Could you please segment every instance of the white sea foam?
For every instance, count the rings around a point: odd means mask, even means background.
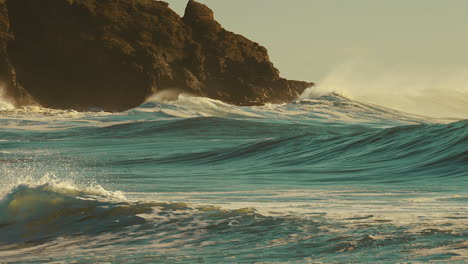
[[[33,117],[40,118],[48,118],[49,120],[79,118],[91,116],[103,116],[112,114],[107,112],[80,112],[73,110],[68,110],[52,109],[39,106],[24,106],[26,107],[4,109],[1,113],[4,117],[21,118],[29,118]]]
[[[218,100],[202,97],[195,96],[185,93],[177,93],[177,91],[170,91],[166,90],[155,94],[155,95],[147,100],[147,102],[163,102],[169,106],[175,107],[175,109],[165,108],[155,108],[150,111],[160,111],[172,116],[184,118],[199,117],[229,117],[233,118],[238,117],[261,117],[258,115],[249,111],[245,108],[240,107],[228,104]]]
[[[408,227],[407,232],[417,234],[425,232],[430,228],[444,232],[457,233],[464,232],[468,216],[466,204],[454,203],[447,199],[459,196],[441,196],[435,193],[408,191],[383,192],[370,190],[349,188],[340,191],[332,190],[283,190],[267,191],[263,190],[253,191],[209,192],[157,193],[158,201],[170,202],[175,201],[191,201],[194,207],[210,204],[220,205],[223,209],[234,210],[241,208],[253,208],[262,215],[275,217],[293,215],[306,218],[322,216],[332,221],[337,221],[352,229],[358,229],[364,224],[371,226],[379,226],[383,223],[401,227]],[[127,193],[129,199],[144,200],[149,200],[153,199],[154,194],[146,193]],[[334,230],[338,233],[343,230]],[[415,198],[406,198],[410,196]]]
[[[65,110],[45,108],[40,106],[26,106],[16,108],[0,109],[0,118],[2,121],[2,128],[12,130],[24,130],[47,131],[56,131],[73,127],[80,127],[84,126],[99,127],[114,125],[129,122],[128,121],[103,122],[98,119],[112,115],[116,117],[120,115],[125,115],[125,113],[93,112],[80,112],[73,110]]]
[[[37,193],[50,191],[53,192],[70,195],[74,195],[80,193],[84,193],[90,195],[96,195],[109,198],[123,200],[127,200],[122,191],[109,191],[103,188],[101,185],[93,183],[86,184],[78,183],[71,179],[62,179],[57,177],[52,173],[50,174],[45,174],[41,177],[26,176],[20,177],[11,177],[8,182],[5,182],[0,189],[0,199],[3,198],[11,192],[20,186],[31,189],[35,189]]]

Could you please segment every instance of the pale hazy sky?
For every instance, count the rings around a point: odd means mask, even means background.
[[[271,59],[284,77],[312,81],[319,81],[340,64],[355,60],[364,60],[388,67],[418,67],[444,71],[448,68],[466,68],[468,64],[468,0],[462,0],[299,0],[199,0],[214,10],[216,19],[227,29],[245,36],[268,48]],[[170,6],[182,16],[187,0],[169,0]]]

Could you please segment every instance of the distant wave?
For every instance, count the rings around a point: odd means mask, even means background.
[[[388,68],[364,61],[352,61],[341,65],[332,71],[319,82],[317,86],[309,89],[300,97],[303,99],[320,97],[334,92],[352,99],[374,104],[413,114],[436,118],[447,118],[468,119],[468,111],[468,72],[467,68],[440,69],[423,66],[412,66]]]
[[[363,120],[373,115],[377,119],[385,116],[405,121],[418,119],[424,122],[452,122],[468,118],[468,82],[465,84],[458,73],[446,80],[447,86],[443,87],[445,83],[441,81],[428,84],[429,80],[423,82],[418,79],[412,80],[408,75],[396,76],[384,73],[380,75],[364,74],[356,70],[354,64],[346,64],[324,78],[317,86],[307,89],[296,101],[289,104],[268,104],[258,107],[239,107],[209,98],[193,96],[179,91],[166,90],[157,93],[140,106],[126,113],[136,112],[152,114],[159,113],[159,117],[169,117],[188,118],[199,117],[254,118],[270,117],[281,114],[280,118],[296,116],[313,116],[331,120],[356,121]],[[29,106],[17,108],[7,99],[3,98],[0,93],[0,113],[5,117],[11,116],[15,118],[19,116],[26,118],[45,117],[69,119],[100,115],[112,115],[109,113],[96,111],[80,112],[69,110],[50,109],[38,106]],[[405,79],[411,79],[406,83],[402,83]],[[302,107],[294,106],[299,103]]]
[[[331,92],[322,93],[315,88],[311,88],[294,102],[287,104],[267,104],[263,106],[245,107],[234,106],[217,100],[203,97],[197,97],[186,94],[178,94],[170,100],[164,100],[157,95],[149,100],[141,106],[131,111],[147,113],[158,113],[165,117],[178,117],[183,118],[206,117],[241,118],[255,119],[270,118],[288,121],[315,120],[327,123],[333,122],[360,123],[380,123],[387,122],[387,126],[394,124],[430,122],[453,122],[461,119],[454,118],[447,118],[439,119],[410,114],[373,104],[351,99],[337,93]]]

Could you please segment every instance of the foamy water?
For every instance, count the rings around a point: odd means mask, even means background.
[[[466,250],[468,211],[467,173],[468,125],[464,108],[453,104],[458,109],[452,117],[450,108],[442,115],[404,109],[392,109],[390,105],[380,106],[375,98],[367,102],[358,96],[355,100],[336,89],[323,89],[319,86],[291,104],[239,107],[214,100],[177,93],[158,95],[139,107],[123,113],[81,112],[46,109],[41,107],[5,108],[0,113],[0,262],[27,263],[258,263],[464,263],[467,259]]]

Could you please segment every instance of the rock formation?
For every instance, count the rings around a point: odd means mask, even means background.
[[[270,61],[266,49],[258,44],[222,28],[208,7],[195,1],[190,0],[182,18],[171,10],[166,2],[150,0],[0,0],[0,80],[8,85],[8,94],[16,99],[24,97],[19,87],[23,87],[44,107],[84,110],[91,108],[100,108],[110,111],[120,111],[136,107],[156,91],[173,88],[239,105],[254,105],[270,102],[283,102],[291,100],[312,84],[298,81],[289,81],[279,77],[279,72]]]
[[[14,102],[18,105],[30,104],[32,103],[32,99],[26,91],[20,87],[17,86],[16,81],[15,71],[10,61],[7,50],[7,46],[9,41],[13,40],[13,36],[10,32],[10,24],[7,10],[6,5],[4,0],[0,0],[0,96],[8,98],[13,102]]]

